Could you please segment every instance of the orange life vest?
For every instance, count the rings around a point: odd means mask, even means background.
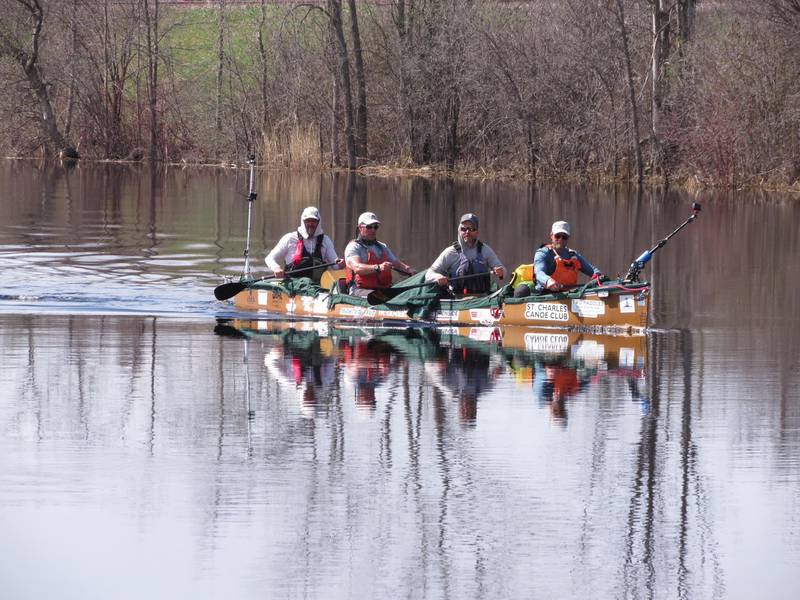
[[[365,275],[356,274],[348,266],[346,269],[346,279],[349,286],[355,280],[355,284],[358,288],[365,289],[374,289],[390,287],[392,283],[392,271],[387,269],[382,270],[378,273],[373,272]],[[367,259],[364,264],[375,265],[379,265],[386,261],[385,255],[381,246],[381,251],[380,255],[374,252],[371,246],[363,244],[360,240],[355,241],[367,249]]]
[[[572,286],[577,285],[579,272],[581,266],[579,260],[575,255],[568,259],[562,258],[551,245],[546,246],[551,249],[555,256],[555,271],[549,276],[558,283],[567,286]]]
[[[573,396],[581,389],[576,370],[568,367],[556,366],[556,367],[546,367],[546,376],[548,380],[552,381],[554,392],[557,398],[565,398]]]

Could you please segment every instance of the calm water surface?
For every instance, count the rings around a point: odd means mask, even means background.
[[[481,216],[481,235],[510,267],[528,261],[554,219],[570,220],[574,246],[610,275],[624,272],[631,260],[687,219],[692,201],[703,202],[702,217],[658,252],[646,272],[654,283],[652,333],[639,338],[480,328],[406,330],[255,320],[213,300],[212,288],[242,269],[247,220],[246,170],[172,170],[155,173],[140,168],[84,165],[72,171],[0,162],[0,348],[0,598],[32,598],[796,598],[800,565],[800,362],[797,351],[800,311],[791,282],[800,280],[800,199],[776,195],[663,193],[577,187],[531,188],[523,184],[258,173],[252,232],[253,266],[262,272],[264,251],[295,225],[304,205],[320,206],[324,228],[342,250],[359,212],[372,209],[384,220],[380,235],[411,265],[424,268],[455,235],[457,216],[472,210]]]

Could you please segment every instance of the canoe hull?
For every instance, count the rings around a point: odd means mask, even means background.
[[[365,323],[402,322],[443,325],[482,325],[573,328],[619,328],[625,330],[643,330],[647,327],[650,301],[649,286],[630,288],[616,286],[612,288],[597,288],[579,298],[556,295],[544,298],[536,297],[517,303],[506,302],[500,307],[469,309],[459,307],[459,301],[442,300],[440,309],[432,313],[429,319],[423,321],[411,318],[404,310],[395,310],[380,306],[361,306],[339,303],[329,308],[329,293],[323,293],[316,296],[291,295],[274,289],[250,288],[236,295],[234,301],[237,311],[264,313],[295,319],[327,319]]]

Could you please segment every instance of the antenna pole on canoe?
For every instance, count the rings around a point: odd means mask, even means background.
[[[654,247],[649,250],[644,251],[630,266],[628,271],[623,280],[630,282],[635,282],[639,280],[639,274],[644,267],[651,259],[653,254],[667,243],[667,241],[696,219],[701,210],[701,205],[698,203],[692,203],[692,208],[693,212],[688,219],[663,239],[658,242]]]
[[[252,213],[252,205],[258,194],[254,190],[254,176],[255,154],[248,155],[249,174],[248,208],[247,231],[246,246],[244,252],[245,263],[244,267],[243,278],[250,277],[250,240]]]

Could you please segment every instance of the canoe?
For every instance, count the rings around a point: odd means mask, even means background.
[[[405,323],[411,325],[461,326],[478,325],[595,329],[641,334],[648,325],[650,283],[626,283],[620,280],[607,281],[599,285],[593,282],[569,292],[514,298],[509,288],[505,287],[484,298],[439,299],[430,288],[411,289],[384,304],[370,306],[366,300],[322,289],[303,278],[291,280],[252,281],[247,288],[234,296],[236,310],[289,319],[322,319],[359,323]]]

